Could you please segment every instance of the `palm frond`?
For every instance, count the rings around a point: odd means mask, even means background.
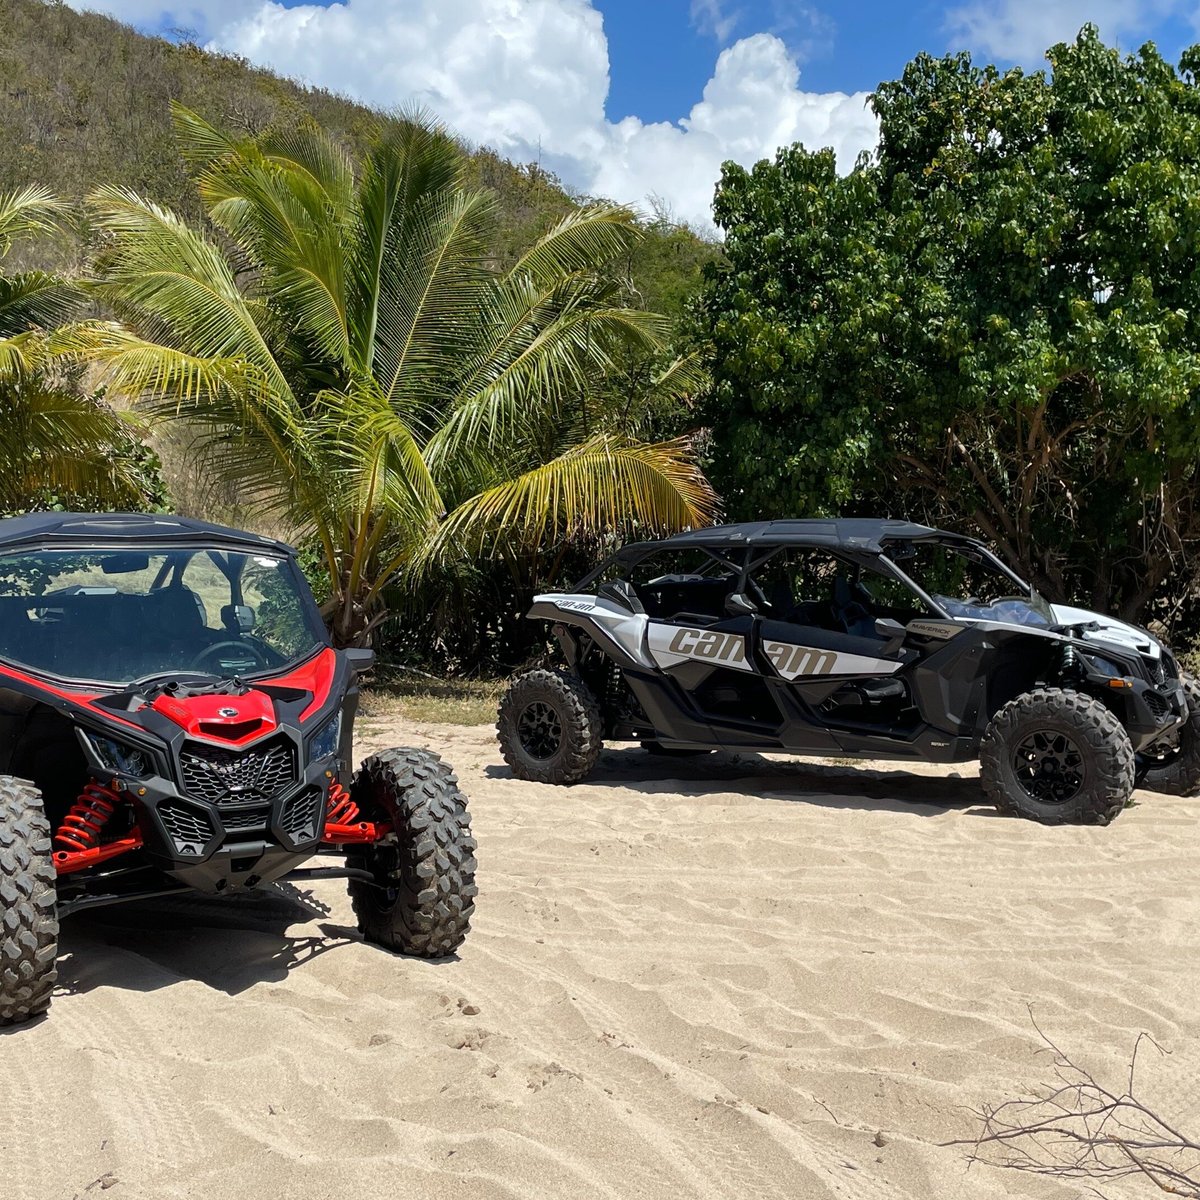
[[[47,492],[94,496],[99,501],[124,505],[138,498],[138,488],[126,463],[112,453],[123,432],[123,422],[111,409],[88,398],[55,387],[42,376],[36,375],[15,386],[0,387],[0,422],[6,434],[0,441],[0,504],[9,509],[27,505],[31,497]]]
[[[377,581],[378,554],[382,545],[420,542],[432,534],[443,511],[441,499],[423,460],[418,443],[401,417],[396,414],[371,380],[359,378],[354,387],[344,392],[322,394],[318,409],[320,429],[313,440],[320,445],[324,494],[312,508],[322,526],[338,532],[340,589],[357,598],[370,591]]]
[[[588,390],[589,382],[613,370],[615,347],[635,345],[647,353],[661,350],[664,325],[661,317],[631,309],[593,306],[590,300],[580,300],[557,312],[552,302],[541,308],[546,293],[534,291],[524,303],[525,322],[510,321],[508,337],[491,349],[486,363],[474,366],[465,389],[456,397],[451,411],[426,448],[426,456],[436,475],[455,460],[485,454],[497,460],[515,445],[540,444],[545,431],[560,428],[564,407]]]
[[[60,277],[45,272],[36,271],[0,277],[0,337],[12,336],[34,328],[51,329],[68,320],[82,300],[82,294],[78,288]]]
[[[409,523],[431,522],[442,515],[442,500],[413,431],[371,380],[360,380],[355,388],[342,392],[322,392],[319,421],[325,426],[319,440],[328,448],[327,459],[344,488],[349,506],[365,512],[386,512]]]
[[[157,416],[181,415],[235,391],[259,407],[278,408],[278,415],[292,416],[290,405],[277,406],[266,374],[241,357],[203,357],[141,338],[121,323],[96,321],[62,327],[49,337],[49,350],[55,356],[72,361],[89,361],[98,367],[101,381],[112,390],[139,400],[147,412]]]
[[[44,370],[47,361],[45,337],[36,331],[28,331],[0,340],[0,381],[15,382],[34,375]]]
[[[349,365],[350,347],[346,307],[345,263],[347,230],[337,204],[305,171],[293,171],[255,155],[224,160],[202,175],[200,187],[214,217],[262,269],[257,290],[269,298],[272,305],[289,313],[296,327],[304,332],[321,354],[334,362]]]
[[[685,439],[655,444],[640,443],[599,435],[543,465],[491,488],[457,506],[421,556],[429,564],[452,554],[482,555],[502,544],[521,543],[529,547],[578,536],[636,529],[650,535],[710,524],[718,512],[717,498],[696,463],[690,442]]]
[[[106,186],[93,194],[89,201],[100,225],[114,237],[106,256],[102,276],[92,289],[124,316],[151,323],[157,332],[198,359],[232,360],[239,357],[260,370],[279,395],[290,395],[289,385],[239,291],[233,270],[218,247],[173,213],[124,189]]]
[[[674,358],[652,376],[649,389],[656,399],[690,403],[709,382],[709,374],[704,366],[700,353],[694,351]]]
[[[540,281],[557,282],[568,276],[583,272],[593,272],[631,251],[644,236],[634,213],[626,207],[609,204],[594,204],[572,211],[532,244],[508,272],[509,278],[531,276]]]
[[[494,202],[483,193],[457,192],[443,198],[429,198],[418,213],[410,214],[405,243],[394,248],[395,259],[380,289],[372,370],[389,402],[407,410],[419,411],[437,400],[444,401],[446,388],[460,367],[462,356],[474,348],[478,340],[478,323],[490,278],[483,266],[487,235],[494,219]]]
[[[173,99],[170,103],[170,115],[177,143],[181,154],[187,163],[195,169],[202,169],[228,154],[236,153],[241,144],[239,140],[224,133],[194,111]]]
[[[294,176],[303,176],[326,196],[340,218],[349,218],[353,207],[355,184],[353,164],[345,148],[315,123],[307,122],[295,128],[270,131],[258,141],[258,148],[267,161],[285,169]]]
[[[464,168],[462,155],[440,126],[428,121],[411,120],[389,127],[367,157],[358,189],[356,231],[350,267],[354,361],[363,372],[378,368],[380,377],[394,378],[397,352],[413,322],[415,310],[412,279],[422,274],[410,266],[412,253],[439,244],[429,229],[440,222],[463,189]],[[380,353],[377,343],[381,332],[389,348]]]
[[[32,185],[0,195],[0,255],[5,254],[14,239],[22,236],[53,232],[59,229],[68,211],[67,204],[47,188]]]

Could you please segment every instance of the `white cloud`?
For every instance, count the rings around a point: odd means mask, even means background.
[[[1094,23],[1107,41],[1135,39],[1139,43],[1153,21],[1183,6],[1179,0],[978,0],[948,12],[946,24],[955,44],[968,47],[978,56],[989,56],[1027,66],[1042,65],[1046,50],[1060,41],[1072,41],[1084,23]]]
[[[587,0],[413,0],[401,6],[389,0],[349,0],[326,7],[311,4],[290,8],[269,1],[215,32],[214,44],[280,71],[385,107],[416,100],[432,108],[447,124],[469,139],[506,151],[542,144],[553,151],[580,132],[603,122],[603,106],[608,87],[608,57],[601,16]]]
[[[693,24],[701,34],[713,36],[722,46],[726,43],[741,18],[739,10],[728,10],[727,0],[691,0],[690,15]]]
[[[778,147],[799,141],[812,148],[834,147],[841,170],[849,170],[861,149],[874,144],[878,133],[874,115],[866,108],[866,94],[806,93],[798,89],[799,69],[780,41],[771,35],[761,34],[741,40],[722,53],[702,99],[678,125],[663,123],[645,124],[633,117],[608,126],[592,189],[616,198],[634,198],[651,190],[666,198],[680,215],[694,219],[708,209],[722,162],[730,158],[746,166],[773,154]]]
[[[739,40],[721,53],[701,99],[678,123],[645,123],[633,116],[615,124],[605,119],[609,58],[601,15],[588,0],[347,0],[325,7],[311,3],[288,9],[273,0],[189,0],[167,18],[176,25],[185,11],[215,46],[310,83],[337,90],[379,107],[423,103],[460,135],[519,159],[542,158],[576,188],[636,205],[658,196],[680,217],[707,226],[714,187],[726,158],[747,165],[796,140],[814,148],[833,145],[841,168],[849,169],[858,151],[875,143],[877,128],[861,94],[802,92],[796,59],[777,36],[762,33]],[[152,0],[80,0],[127,20],[157,25],[166,10]],[[727,5],[710,0],[704,6],[714,19],[727,20]]]

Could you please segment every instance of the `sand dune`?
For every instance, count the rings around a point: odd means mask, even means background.
[[[246,906],[195,904],[74,919],[64,929],[61,989],[48,1020],[0,1037],[0,1194],[7,1200],[89,1197],[472,1197],[879,1198],[1078,1197],[1084,1188],[967,1163],[963,1149],[937,1143],[977,1132],[969,1108],[1017,1094],[1049,1075],[1027,1007],[1045,1030],[1097,1071],[1119,1078],[1136,1034],[1147,1030],[1174,1054],[1147,1066],[1147,1089],[1172,1117],[1200,1126],[1200,982],[1199,801],[1145,797],[1109,829],[1046,829],[983,809],[974,776],[744,759],[652,760],[636,749],[607,752],[593,781],[569,790],[513,781],[485,729],[390,727],[380,718],[365,723],[363,751],[398,741],[431,745],[455,763],[471,801],[481,850],[476,926],[458,961],[434,964],[395,958],[359,942],[340,883],[318,884],[308,912],[284,898]],[[1154,1190],[1128,1183],[1111,1196],[1149,1196]]]

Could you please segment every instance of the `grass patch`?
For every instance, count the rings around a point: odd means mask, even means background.
[[[505,683],[503,679],[466,680],[432,678],[408,673],[380,672],[363,693],[361,707],[364,716],[391,717],[399,716],[408,719],[433,723],[475,726],[495,724],[498,702]]]

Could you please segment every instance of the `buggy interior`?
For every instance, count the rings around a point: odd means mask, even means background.
[[[871,639],[885,638],[875,627],[878,620],[891,620],[903,625],[928,613],[915,595],[897,581],[849,562],[831,559],[826,570],[797,577],[784,572],[752,572],[747,579],[747,592],[765,616],[776,621]]]
[[[65,678],[124,684],[157,673],[247,674],[276,667],[315,648],[319,639],[294,591],[295,582],[280,569],[269,570],[274,591],[274,620],[263,623],[243,592],[244,584],[259,608],[271,609],[271,600],[250,583],[245,555],[190,551],[151,555],[125,552],[74,554],[58,551],[29,551],[0,558],[0,656],[16,664]],[[259,572],[273,560],[257,558]]]
[[[903,624],[928,613],[915,594],[899,581],[819,550],[784,548],[753,567],[740,586],[741,572],[728,562],[714,557],[686,564],[693,569],[660,571],[663,566],[679,566],[657,555],[634,566],[623,579],[604,584],[600,589],[626,606],[660,620],[709,625],[752,610],[771,622],[879,641],[888,638],[876,629],[876,620],[889,619]],[[741,586],[750,609],[740,609],[732,598]]]

